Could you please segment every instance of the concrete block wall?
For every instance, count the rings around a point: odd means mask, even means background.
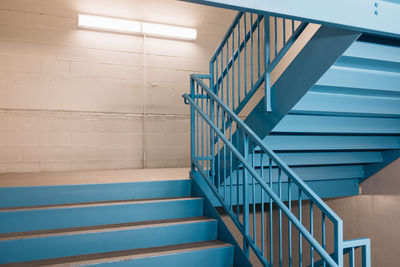
[[[189,74],[193,72],[208,73],[208,61],[234,16],[235,12],[170,0],[117,0],[113,1],[93,0],[1,0],[0,5],[0,172],[18,172],[129,168],[182,167],[189,165],[189,126],[188,107],[183,104],[181,95],[189,89]],[[87,13],[187,26],[198,29],[197,41],[182,41],[137,35],[129,35],[77,29],[77,13]]]

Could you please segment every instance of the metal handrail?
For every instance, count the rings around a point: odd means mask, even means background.
[[[247,172],[254,178],[253,185],[255,180],[262,189],[270,198],[270,205],[272,205],[272,200],[279,208],[280,215],[282,211],[299,232],[300,236],[304,237],[310,245],[311,251],[315,250],[328,265],[333,266],[341,266],[341,260],[343,252],[342,245],[342,221],[312,190],[269,148],[263,142],[216,94],[201,80],[210,77],[205,75],[199,76],[191,74],[191,95],[185,94],[184,97],[185,101],[191,105],[193,113],[197,112],[202,119],[201,124],[203,133],[203,120],[213,133],[212,138],[219,138],[224,145],[224,149],[229,149]],[[328,217],[334,225],[335,229],[334,241],[335,245],[335,253],[333,253],[337,263],[326,250],[314,237],[312,231],[310,232],[283,202],[279,192],[278,196],[272,189],[272,184],[268,185],[249,163],[245,157],[226,136],[225,132],[221,131],[220,127],[213,122],[214,118],[214,114],[206,115],[194,99],[210,101],[210,107],[207,101],[207,109],[211,107],[211,103],[223,111],[225,115],[237,125],[237,132],[239,128],[249,140],[271,159],[269,161],[274,163],[278,168],[279,172],[283,171],[287,176],[299,189],[299,197],[303,192],[311,202],[310,207],[314,205],[320,209],[322,213]],[[241,232],[245,240],[245,244],[244,251],[249,245],[262,263],[267,266],[269,265],[262,252],[248,234],[248,212],[243,222],[247,227]],[[210,168],[207,163],[207,170],[204,170],[204,161],[200,165],[200,160],[192,153],[192,162],[206,179],[210,174]],[[233,213],[229,211],[229,205],[226,204],[223,197],[214,188],[214,192],[225,208],[237,227],[240,229],[240,223]],[[201,93],[194,93],[194,83],[201,87]],[[196,133],[192,132],[192,151],[195,150],[194,145],[194,137]],[[244,194],[247,194],[247,182],[243,181]],[[211,187],[216,185],[208,181]],[[215,163],[212,158],[210,165]],[[215,158],[215,152],[210,156]],[[282,249],[280,242],[280,254]],[[270,169],[271,171],[272,165],[270,162]],[[280,231],[280,241],[282,239]]]

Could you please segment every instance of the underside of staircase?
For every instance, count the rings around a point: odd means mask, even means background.
[[[358,194],[360,183],[396,159],[400,156],[400,41],[363,35],[352,44],[343,54],[310,89],[278,124],[264,137],[264,142],[276,152],[321,197],[335,197]]]

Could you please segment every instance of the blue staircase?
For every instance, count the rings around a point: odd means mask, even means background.
[[[175,180],[173,181],[162,181],[131,183],[8,188],[0,188],[0,263],[9,266],[46,266],[50,265],[73,266],[91,265],[110,266],[232,266],[234,262],[234,246],[217,239],[224,231],[223,223],[214,218],[206,217],[207,207],[204,198],[191,196],[191,180]]]
[[[223,207],[242,236],[242,250],[247,257],[253,254],[262,266],[371,266],[370,239],[343,240],[343,222],[324,202],[321,198],[358,195],[360,183],[400,157],[400,47],[399,30],[388,19],[368,28],[369,22],[359,23],[348,18],[342,26],[339,21],[326,23],[325,18],[314,10],[303,12],[304,20],[300,21],[289,12],[296,12],[285,2],[267,1],[192,0],[188,1],[240,10],[210,60],[210,74],[191,74],[190,94],[182,95],[191,112],[191,176],[213,205]],[[312,24],[317,16],[322,25]],[[282,16],[275,10],[279,5],[282,9]],[[395,11],[399,6],[391,4]],[[360,255],[354,252],[361,249]],[[373,16],[379,16],[376,10]],[[386,14],[393,17],[395,13]]]

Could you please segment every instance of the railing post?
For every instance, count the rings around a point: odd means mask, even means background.
[[[243,168],[243,226],[245,234],[247,237],[249,234],[249,212],[248,185],[248,173],[246,169],[247,168]],[[247,163],[248,154],[249,150],[249,137],[243,131],[244,145],[244,157]],[[243,249],[245,254],[249,259],[249,246],[248,242],[244,239],[243,240]]]
[[[193,174],[195,170],[195,166],[193,162],[195,158],[195,113],[195,109],[191,104],[190,109],[190,133],[191,145],[190,143],[191,149],[191,170],[192,174]],[[191,77],[190,79],[190,94],[193,99],[194,99],[195,95],[195,89],[194,91],[195,86],[194,81]]]
[[[342,267],[343,265],[343,225],[341,220],[339,220],[334,226],[334,232],[335,234],[334,241],[335,257],[337,259],[334,259],[337,263],[339,267]]]
[[[264,68],[265,74],[264,80],[265,94],[264,98],[266,109],[269,113],[270,112],[272,111],[271,104],[271,88],[270,73],[268,70],[268,68],[270,64],[270,39],[271,41],[270,34],[270,17],[268,16],[264,16]]]

